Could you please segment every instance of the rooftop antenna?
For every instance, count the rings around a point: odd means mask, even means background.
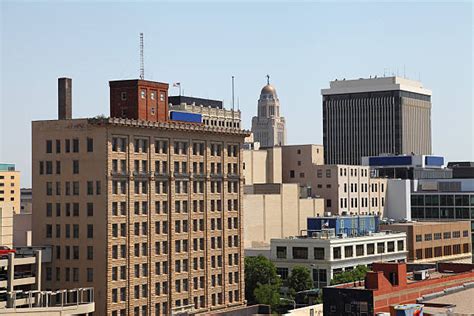
[[[234,76],[232,76],[232,124],[234,124],[234,112],[235,108],[234,103]]]
[[[240,111],[240,100],[238,96],[237,98],[237,103],[238,111]]]
[[[405,80],[406,78],[406,70],[405,63],[403,67],[404,75]]]
[[[143,80],[144,80],[144,38],[143,33],[140,33],[140,79]]]
[[[232,110],[234,110],[234,76],[232,76]]]

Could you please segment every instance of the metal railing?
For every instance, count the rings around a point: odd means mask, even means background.
[[[87,288],[81,288],[66,290],[66,289],[54,291],[44,291],[34,290],[26,291],[18,290],[8,293],[10,303],[9,305],[13,308],[25,308],[27,304],[28,308],[36,308],[41,307],[45,308],[56,307],[69,307],[74,306],[79,307],[79,305],[94,303],[94,290],[91,286]],[[17,299],[26,299],[26,303],[22,303],[18,304]]]

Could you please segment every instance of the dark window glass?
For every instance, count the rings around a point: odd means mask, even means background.
[[[74,153],[78,153],[79,151],[79,139],[73,139],[73,151]]]
[[[47,140],[46,143],[46,153],[52,153],[52,140]]]
[[[91,138],[87,138],[87,152],[93,152],[93,139]]]
[[[306,247],[293,247],[292,249],[293,259],[308,259],[308,248]]]

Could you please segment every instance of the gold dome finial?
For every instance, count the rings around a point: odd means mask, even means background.
[[[270,77],[267,73],[266,77],[267,79],[267,85],[271,84],[269,82]]]

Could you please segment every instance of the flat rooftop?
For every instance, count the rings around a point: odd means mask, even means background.
[[[217,100],[201,98],[185,96],[169,96],[168,99],[168,103],[174,105],[179,105],[183,103],[191,105],[207,107],[215,108],[219,109],[223,109],[223,102],[219,100]]]
[[[395,227],[400,226],[398,227],[411,226],[436,226],[450,224],[462,223],[466,223],[468,226],[470,222],[467,218],[466,220],[450,221],[443,221],[439,222],[429,221],[419,221],[413,222],[415,221],[403,222],[397,222],[389,224],[387,223],[380,223],[380,225],[384,225],[384,228],[391,227]]]
[[[341,80],[339,79],[330,82],[330,88],[321,90],[322,95],[344,94],[357,93],[391,91],[398,91],[398,90],[411,92],[431,96],[432,94],[431,90],[424,88],[421,82],[400,77],[394,76],[386,77],[363,78],[347,80],[345,78]]]
[[[49,128],[51,124],[57,124],[71,128],[75,126],[84,127],[84,124],[89,124],[97,126],[114,126],[138,128],[157,129],[165,130],[184,131],[199,133],[199,132],[212,133],[222,135],[237,135],[247,137],[250,135],[250,131],[238,128],[228,127],[210,126],[199,124],[194,124],[176,121],[157,122],[138,120],[127,118],[103,117],[96,117],[94,118],[77,118],[65,120],[42,120],[32,121],[33,125],[37,125],[39,129],[44,127]]]
[[[468,288],[457,292],[453,293],[429,300],[424,301],[424,303],[450,304],[456,305],[452,309],[452,311],[459,314],[468,315],[474,315],[474,288]],[[425,305],[424,310],[425,313],[433,313],[433,314],[446,312],[448,308],[444,307],[426,307]]]
[[[335,229],[328,229],[329,230],[317,231],[310,231],[314,234],[310,236],[305,235],[303,236],[293,236],[282,238],[271,238],[272,241],[287,241],[320,240],[346,240],[350,239],[371,238],[379,238],[383,237],[392,236],[397,237],[402,235],[406,236],[405,232],[386,231],[378,232],[370,232],[366,234],[362,234],[354,236],[353,235],[343,236],[336,234],[335,233],[331,234],[330,230],[332,230],[334,233]]]

